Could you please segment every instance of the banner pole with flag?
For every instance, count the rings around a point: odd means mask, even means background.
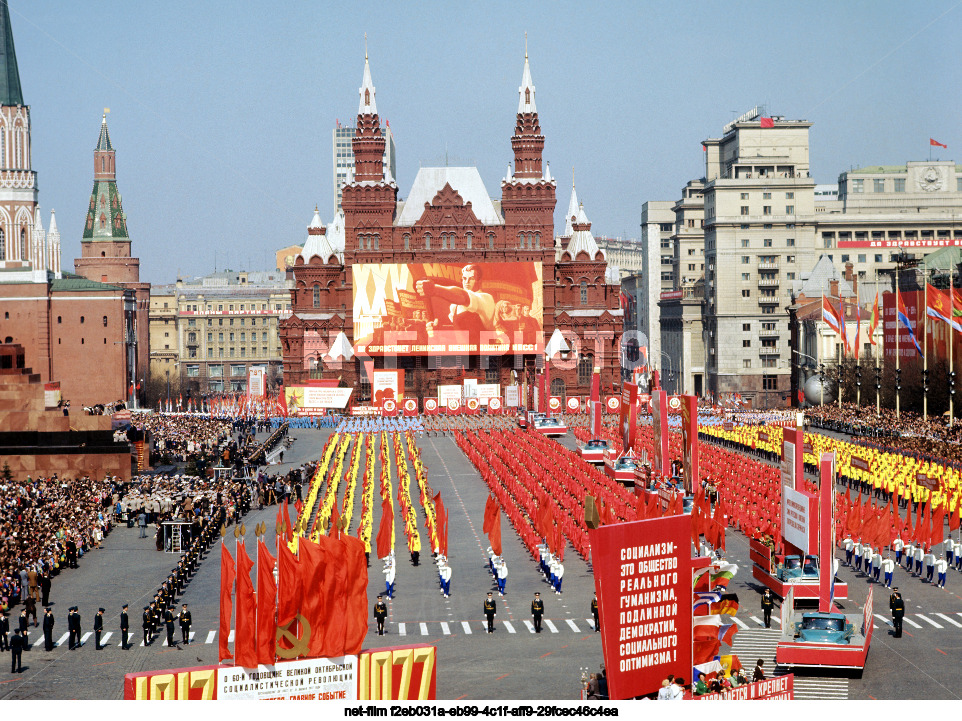
[[[875,300],[873,307],[873,313],[870,330],[870,344],[877,345],[875,339],[875,330],[877,327],[879,314],[878,301],[879,291],[878,276],[878,267],[875,270],[875,285],[876,289]],[[875,348],[872,353],[875,357],[876,377],[876,405],[877,417],[880,417],[880,377],[879,368],[880,364],[879,353],[879,349]],[[884,335],[884,322],[883,324],[883,337]]]
[[[898,315],[901,309],[899,289],[899,267],[901,260],[901,248],[899,260],[896,264],[895,273],[896,315],[895,330],[896,366],[896,406],[896,419],[900,419],[900,355],[899,340],[900,332]]]
[[[949,378],[950,382],[949,397],[949,426],[954,422],[954,376],[953,349],[955,336],[951,322],[947,330],[949,350]],[[954,319],[954,292],[953,273],[950,265],[948,269],[949,284],[948,288],[950,309],[949,307],[949,317]]]
[[[928,372],[927,355],[928,345],[927,341],[928,333],[928,271],[924,271],[924,295],[926,312],[923,316],[923,421],[927,420],[928,396]]]

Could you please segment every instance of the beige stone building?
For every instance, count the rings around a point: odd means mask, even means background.
[[[251,272],[222,271],[189,281],[178,280],[174,285],[152,287],[150,309],[150,377],[151,403],[166,399],[169,385],[171,397],[190,394],[193,398],[226,392],[246,392],[248,371],[251,366],[266,367],[269,390],[282,383],[282,358],[278,334],[278,319],[290,311],[290,284],[282,271]]]

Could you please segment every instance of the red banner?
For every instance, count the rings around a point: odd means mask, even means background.
[[[700,482],[699,473],[699,444],[697,424],[698,420],[698,412],[697,408],[698,398],[693,395],[681,395],[682,404],[681,409],[682,422],[681,426],[682,434],[682,445],[685,493],[691,495]]]
[[[636,420],[636,413],[637,385],[629,382],[622,383],[622,392],[620,414],[620,431],[624,452],[627,453],[633,448],[635,436]]]
[[[660,689],[662,681],[669,673],[688,678],[692,670],[691,537],[691,515],[683,515],[608,525],[589,531],[604,653],[610,699],[625,699],[652,693]]]
[[[651,403],[651,410],[653,426],[654,444],[652,471],[664,477],[671,476],[670,469],[668,424],[667,392],[659,389],[652,392]]]
[[[786,675],[744,685],[724,692],[707,694],[692,697],[696,700],[794,700],[794,674],[786,674]]]
[[[615,414],[620,412],[621,401],[619,396],[608,396],[605,401],[605,413]]]
[[[828,568],[822,568],[819,575],[819,612],[832,612],[836,611],[833,600],[834,573],[832,567],[835,538],[833,526],[834,522],[834,505],[835,495],[834,491],[836,454],[832,452],[821,454],[819,466],[820,475],[818,527],[819,531],[819,552],[820,562],[828,564]]]
[[[392,398],[386,398],[381,401],[381,415],[385,417],[393,417],[397,415],[397,401]]]
[[[403,400],[403,412],[404,416],[413,416],[417,415],[418,411],[418,401],[414,398],[407,398]]]
[[[504,263],[356,264],[351,266],[353,295],[353,334],[356,354],[365,356],[456,355],[495,355],[538,352],[543,350],[543,287],[541,262]]]
[[[424,408],[424,413],[427,415],[434,415],[438,414],[438,401],[434,398],[426,398],[423,400]]]
[[[567,412],[572,413],[576,413],[580,412],[581,408],[581,403],[579,397],[570,397],[566,399],[566,408]]]
[[[446,406],[446,411],[447,415],[461,415],[461,401],[453,399],[449,400]]]
[[[550,396],[548,402],[548,406],[549,412],[553,414],[561,411],[563,406],[561,397],[556,396]]]
[[[804,472],[804,430],[794,427],[784,429],[783,434],[781,473],[781,485],[800,491],[805,491],[804,483],[805,479]]]
[[[502,410],[503,404],[501,397],[494,397],[488,399],[488,414],[500,414]]]
[[[870,471],[871,469],[867,461],[859,457],[855,456],[851,456],[849,462],[851,467],[866,471]]]

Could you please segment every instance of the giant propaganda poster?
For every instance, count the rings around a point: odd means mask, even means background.
[[[508,263],[360,264],[352,265],[355,354],[369,356],[398,355],[491,355],[540,352],[543,348],[543,297],[541,264],[532,262]]]
[[[678,515],[669,517],[608,525],[589,531],[602,636],[602,641],[610,698],[624,699],[656,692],[668,673],[690,679],[692,666],[692,581],[690,515]]]

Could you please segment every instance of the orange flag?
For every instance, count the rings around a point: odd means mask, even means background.
[[[367,594],[368,574],[364,543],[358,539],[342,533],[340,541],[343,548],[346,565],[347,588],[345,589],[346,601],[346,613],[344,617],[345,638],[342,653],[337,655],[355,655],[359,654],[368,629],[368,598]]]
[[[498,556],[502,555],[501,521],[501,516],[500,509],[496,504],[489,534],[489,541],[493,552]]]

